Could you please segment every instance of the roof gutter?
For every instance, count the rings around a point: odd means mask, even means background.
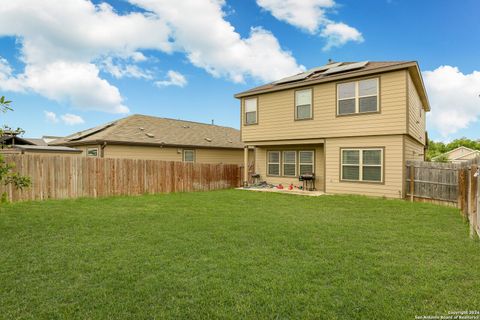
[[[62,143],[57,145],[70,146],[93,145],[119,145],[140,146],[163,147],[169,147],[178,148],[183,147],[188,148],[209,149],[207,148],[220,149],[226,149],[243,150],[243,146],[236,147],[208,146],[177,144],[156,143],[154,142],[150,143],[146,142],[130,142],[126,141],[106,140],[90,140],[88,141],[74,141]]]

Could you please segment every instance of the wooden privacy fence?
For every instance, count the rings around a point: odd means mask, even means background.
[[[407,161],[406,166],[406,197],[413,201],[431,202],[435,203],[451,205],[459,208],[466,219],[470,222],[472,233],[476,231],[480,236],[480,157],[467,162],[459,163],[443,163],[416,161]]]
[[[0,193],[6,191],[11,201],[54,199],[85,197],[99,197],[117,195],[137,195],[151,193],[160,193],[194,191],[204,191],[237,187],[241,182],[240,166],[231,164],[205,164],[174,162],[154,160],[96,158],[66,156],[20,155],[3,155],[8,163],[14,163],[16,172],[30,177],[33,185],[23,190],[16,190],[10,186],[0,186]]]

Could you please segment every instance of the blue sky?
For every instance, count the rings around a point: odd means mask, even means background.
[[[480,138],[480,40],[480,1],[402,1],[398,0],[356,1],[313,0],[294,2],[285,0],[229,1],[223,2],[206,0],[184,1],[154,0],[98,1],[70,0],[60,7],[53,1],[17,0],[1,7],[0,37],[0,93],[13,101],[15,112],[3,115],[3,122],[27,130],[26,136],[65,135],[131,114],[137,113],[204,122],[209,122],[239,128],[239,105],[233,94],[299,70],[324,64],[330,58],[336,61],[352,61],[417,60],[424,74],[432,107],[428,120],[429,135],[434,139],[449,140],[458,137]]]

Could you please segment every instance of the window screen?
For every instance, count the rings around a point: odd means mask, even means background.
[[[300,90],[295,92],[295,109],[296,119],[307,119],[312,118],[312,89],[308,89],[304,90]]]
[[[383,149],[348,149],[346,150],[342,150],[341,171],[341,176],[342,180],[364,181],[381,182],[383,178]]]
[[[374,79],[369,79],[345,83],[341,83],[337,85],[337,114],[342,115],[360,113],[375,112],[379,110],[378,100],[378,90],[379,78],[372,78]]]
[[[278,151],[269,151],[267,157],[267,170],[268,175],[280,176],[280,152]]]
[[[257,123],[257,100],[258,99],[255,98],[251,99],[246,99],[245,102],[245,123],[248,124],[253,124]]]
[[[296,151],[284,151],[283,154],[283,175],[286,176],[296,176]]]
[[[183,153],[183,161],[186,162],[194,162],[195,160],[195,151],[193,150],[184,150]]]
[[[307,174],[313,174],[314,172],[314,152],[312,151],[299,151],[299,173],[300,175]]]

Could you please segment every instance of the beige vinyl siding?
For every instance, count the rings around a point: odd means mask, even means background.
[[[182,161],[183,153],[183,148],[161,147],[117,145],[107,145],[104,150],[104,157],[109,158],[119,158],[142,159],[173,161]],[[189,150],[195,150],[195,162],[200,163],[217,163],[234,164],[243,165],[243,149],[239,149],[231,150],[227,149],[185,148]]]
[[[409,134],[415,139],[424,144],[426,143],[425,138],[425,134],[426,114],[423,107],[419,96],[415,86],[409,73],[407,73],[408,91],[409,120],[408,122],[409,126]]]
[[[407,71],[401,70],[378,75],[381,84],[379,88],[380,96],[380,113],[339,116],[336,115],[337,102],[336,97],[336,88],[337,82],[319,84],[313,87],[313,120],[307,120],[295,121],[294,111],[295,101],[294,89],[263,94],[258,96],[258,124],[249,126],[242,125],[242,138],[243,142],[276,140],[326,138],[330,137],[399,134],[406,134],[406,102],[407,92],[405,79]]]
[[[409,136],[405,136],[405,160],[418,160],[423,161],[424,159],[424,145]]]
[[[298,177],[281,177],[267,176],[267,170],[266,165],[267,157],[267,151],[271,150],[274,151],[281,151],[294,150],[299,151],[308,150],[314,150],[315,172],[316,178],[315,185],[317,190],[323,191],[324,187],[324,153],[322,145],[300,145],[292,146],[255,147],[255,172],[261,175],[260,180],[276,185],[281,184],[287,187],[291,184],[295,186],[301,186],[303,183],[298,180]],[[297,153],[297,168],[298,166],[298,152]],[[282,166],[280,166],[280,170],[282,170]],[[297,173],[298,175],[298,168]]]
[[[217,163],[234,164],[243,165],[243,160],[244,150],[237,150],[215,149],[196,149],[196,162],[201,163]],[[249,151],[252,153],[254,151]]]
[[[178,148],[149,146],[140,146],[118,145],[107,145],[104,150],[104,158],[118,158],[141,159],[155,160],[174,161],[182,161],[182,148]]]
[[[403,189],[403,135],[392,135],[386,136],[338,138],[327,139],[325,146],[326,164],[326,183],[326,192],[333,194],[359,194],[371,196],[382,196],[392,198],[398,198],[402,197]],[[383,183],[371,182],[350,182],[340,181],[340,156],[341,148],[383,148],[384,163],[383,172]]]

